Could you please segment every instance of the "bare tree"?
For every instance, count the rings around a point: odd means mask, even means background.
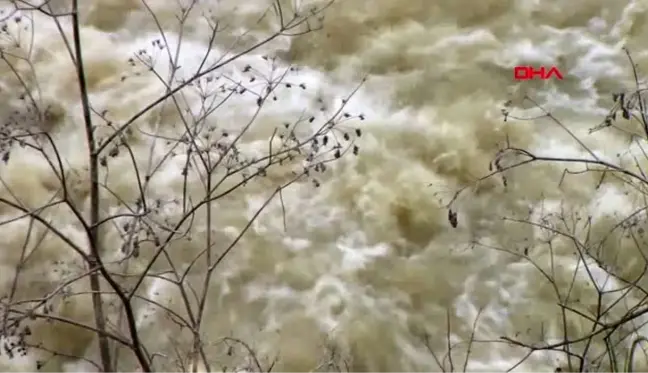
[[[606,130],[610,139],[626,139],[628,145],[625,150],[613,155],[596,152],[583,137],[529,96],[525,96],[520,106],[541,111],[541,116],[529,118],[516,115],[513,103],[508,101],[502,111],[505,121],[548,121],[560,128],[580,149],[582,156],[554,156],[516,146],[508,138],[489,165],[489,173],[454,193],[447,204],[449,224],[457,228],[463,197],[470,191],[497,180],[502,191],[525,195],[521,181],[527,171],[550,173],[558,169],[556,190],[544,190],[540,196],[527,195],[526,206],[517,213],[503,216],[500,221],[512,231],[525,231],[520,241],[497,242],[475,239],[472,245],[499,251],[531,264],[538,273],[537,281],[548,285],[556,305],[555,313],[537,318],[537,325],[513,336],[505,336],[497,341],[479,341],[490,343],[505,343],[513,350],[519,349],[524,357],[512,370],[537,352],[552,352],[557,356],[556,371],[629,371],[645,370],[647,353],[643,328],[648,319],[648,279],[645,275],[648,268],[646,225],[648,182],[645,169],[647,159],[648,121],[645,100],[646,91],[630,53],[625,50],[632,69],[634,85],[629,91],[613,93],[610,112],[601,123],[591,127],[589,134]],[[609,198],[603,191],[614,191],[633,202],[633,210],[598,213],[590,207],[602,197]],[[587,190],[583,198],[560,192],[571,183]]]
[[[110,110],[110,102],[98,104],[92,93],[96,86],[83,62],[84,44],[80,24],[82,4],[77,0],[67,2],[11,0],[11,11],[3,13],[0,26],[3,96],[7,101],[0,136],[2,164],[0,171],[0,236],[7,240],[1,257],[2,273],[0,308],[0,331],[3,344],[0,354],[10,357],[30,354],[37,357],[36,369],[60,370],[63,361],[81,359],[101,371],[132,370],[196,370],[229,369],[208,350],[221,346],[231,355],[235,348],[243,352],[250,370],[270,371],[275,363],[262,361],[247,342],[236,338],[208,336],[205,329],[209,301],[215,273],[269,203],[283,204],[283,192],[293,184],[307,182],[318,187],[329,164],[350,153],[358,154],[356,139],[362,132],[350,124],[364,116],[345,112],[345,106],[354,91],[339,102],[323,102],[321,111],[290,118],[278,125],[260,121],[264,109],[288,90],[308,91],[305,83],[294,79],[299,68],[278,59],[272,52],[272,43],[316,31],[330,3],[307,7],[276,0],[258,17],[258,25],[275,30],[262,38],[250,31],[234,37],[227,24],[198,0],[179,2],[173,34],[145,0],[140,3],[157,25],[158,37],[132,55],[120,80],[123,95],[128,95],[128,83],[142,77],[155,77],[162,88],[147,106],[135,109],[126,118]],[[62,105],[47,100],[39,76],[34,28],[45,21],[54,23],[74,69],[75,113],[68,115]],[[219,211],[228,208],[228,198],[247,189],[266,191],[266,198],[232,237],[223,236]],[[182,52],[187,27],[208,28],[207,48],[193,70]],[[66,139],[75,125],[85,132],[85,149],[71,149]],[[20,173],[21,161],[36,162],[43,174],[31,178]],[[230,114],[242,105],[247,109],[247,119],[242,123]],[[158,327],[159,336],[145,339],[141,331]],[[28,190],[20,188],[22,178],[39,183]],[[114,181],[128,177],[129,187]],[[97,358],[86,347],[96,345]],[[230,42],[226,51],[218,50],[224,42]],[[86,155],[82,162],[77,158],[83,150]]]

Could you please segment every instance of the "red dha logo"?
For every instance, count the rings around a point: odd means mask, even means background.
[[[515,66],[514,69],[514,76],[515,80],[519,81],[532,80],[536,79],[536,77],[542,80],[548,80],[553,76],[561,81],[564,77],[557,67],[553,66],[548,69],[548,70],[543,66],[537,69],[531,66]]]

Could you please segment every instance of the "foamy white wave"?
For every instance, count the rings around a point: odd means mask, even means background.
[[[244,72],[248,67],[275,80],[286,72],[284,83],[263,107],[241,149],[251,157],[265,154],[272,131],[283,123],[304,120],[300,130],[310,134],[343,105],[350,114],[364,114],[367,120],[346,129],[361,128],[360,155],[332,166],[317,189],[309,182],[296,183],[271,202],[216,272],[202,331],[212,339],[205,344],[217,363],[227,358],[215,344],[222,335],[236,335],[253,343],[263,357],[281,355],[281,370],[313,370],[325,344],[338,347],[355,370],[434,370],[439,368],[419,336],[422,330],[432,336],[432,346],[442,355],[448,338],[458,346],[454,356],[462,362],[476,317],[475,338],[494,339],[532,327],[525,313],[548,326],[551,336],[559,334],[560,322],[552,318],[556,300],[529,257],[544,266],[553,254],[563,265],[559,277],[577,271],[579,289],[585,292],[590,282],[570,245],[559,245],[555,254],[543,247],[539,229],[528,230],[500,222],[499,216],[533,204],[543,214],[560,211],[561,201],[538,201],[534,191],[553,188],[557,182],[549,173],[531,171],[515,180],[519,187],[506,189],[497,182],[476,191],[458,203],[458,228],[449,226],[446,208],[427,184],[434,181],[447,194],[486,173],[491,156],[508,135],[521,145],[551,156],[589,156],[553,122],[504,123],[493,115],[493,104],[502,100],[516,64],[557,65],[567,79],[538,88],[533,94],[550,110],[557,110],[580,137],[588,131],[590,118],[605,115],[608,109],[601,106],[601,83],[628,75],[621,49],[645,7],[638,2],[628,2],[615,20],[608,1],[575,3],[566,10],[563,4],[526,0],[502,10],[496,0],[479,3],[456,0],[431,6],[424,2],[341,2],[333,7],[321,33],[305,39],[282,38],[213,72],[197,85],[216,80],[231,87],[244,82],[248,90],[263,89]],[[171,70],[168,51],[151,41],[160,38],[155,20],[136,1],[104,0],[83,4],[83,46],[93,105],[117,123],[126,120],[164,93]],[[80,109],[73,69],[55,24],[42,15],[35,15],[34,61],[44,100],[62,107],[63,118],[55,136],[83,197],[86,177]],[[147,2],[165,29],[166,41],[174,48],[181,43],[176,80],[187,79],[199,68],[208,49],[205,15],[220,17],[231,26],[209,51],[206,67],[236,55],[229,47],[260,15],[268,1],[235,1],[201,2],[181,36],[177,29],[177,2],[157,0]],[[262,181],[214,203],[212,227],[196,217],[193,243],[170,249],[180,269],[186,269],[202,235],[213,231],[216,244],[227,246],[264,204],[271,190]],[[26,150],[16,150],[15,162],[2,167],[2,179],[21,193],[30,204],[37,204],[57,185],[44,163]],[[170,148],[149,134],[176,134],[182,126],[169,105],[136,122],[133,149],[144,168],[162,160]],[[181,335],[158,308],[136,304],[137,323],[151,350],[171,356]],[[517,364],[526,352],[505,344],[475,344],[467,370],[506,370]],[[240,129],[257,113],[257,94],[236,94],[207,122],[224,130]],[[179,155],[165,163],[151,179],[150,196],[164,201],[182,194],[185,156]],[[27,221],[0,227],[0,271],[3,289],[9,286]],[[632,204],[619,189],[603,188],[586,203],[594,216],[631,212]],[[184,312],[178,289],[160,278],[146,281],[146,297]],[[112,162],[108,184],[125,195],[135,194],[131,161],[124,157]],[[598,134],[588,138],[596,155],[613,163],[622,140]],[[96,344],[55,330],[49,340],[74,346],[85,357],[96,359]],[[554,369],[562,357],[557,353],[536,353],[516,370]],[[85,235],[70,213],[52,213],[69,237],[85,245]],[[128,59],[143,49],[154,61],[158,78],[142,67],[129,67]],[[45,261],[35,264],[27,280],[59,281]],[[177,95],[183,109],[200,112],[200,95],[190,90]],[[72,256],[60,241],[48,240],[44,246],[52,260]],[[1,363],[14,370],[31,370],[41,355]],[[107,258],[121,259],[119,231],[109,233]],[[594,282],[609,290],[620,285],[594,264]],[[504,253],[524,238],[528,240],[529,259]],[[246,36],[245,42],[262,39],[275,21],[268,21]],[[565,18],[555,25],[540,24],[552,6]],[[17,83],[2,75],[0,85],[9,103]],[[158,215],[171,218],[182,214],[181,205],[165,205]],[[480,248],[456,249],[477,240],[503,251]],[[367,74],[370,78],[349,102],[342,102]],[[62,362],[61,367],[74,371],[92,368],[81,363]],[[584,194],[585,184],[565,185],[566,193]],[[127,210],[109,201],[106,212],[119,213]],[[91,310],[82,308],[74,316],[91,320]],[[278,169],[270,178],[287,177],[292,169]],[[202,182],[195,177],[188,188],[199,190]],[[446,331],[448,311],[454,325]],[[596,17],[583,21],[582,13]]]
[[[556,47],[556,41],[553,40],[540,43],[535,42],[529,39],[518,41],[513,45],[508,45],[501,57],[504,62],[504,65],[512,66],[519,65],[521,61],[528,63],[534,63],[544,65],[553,65],[556,63],[556,59],[561,52]]]
[[[646,4],[640,1],[633,0],[628,2],[627,6],[624,6],[623,11],[620,18],[613,26],[610,33],[612,37],[627,39],[627,34],[634,21],[635,17],[645,11],[646,7]]]
[[[434,50],[438,50],[458,45],[469,45],[487,43],[493,43],[497,41],[497,38],[488,30],[483,29],[479,29],[443,38],[430,47]]]
[[[389,253],[389,249],[387,245],[381,244],[371,247],[370,245],[368,248],[365,239],[353,239],[353,237],[343,237],[338,245],[338,249],[343,253],[342,266],[342,270],[356,270],[362,268],[374,258],[384,256]],[[355,234],[356,237],[361,236],[361,234]]]
[[[597,196],[591,204],[590,207],[593,217],[598,218],[605,216],[609,216],[616,213],[627,216],[633,212],[635,208],[632,202],[627,195],[617,188],[610,186],[603,186],[599,191]]]

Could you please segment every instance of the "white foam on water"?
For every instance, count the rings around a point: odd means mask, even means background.
[[[311,241],[307,239],[290,237],[285,237],[282,242],[285,245],[289,248],[295,251],[300,251],[307,250],[310,246],[311,248],[312,243]]]
[[[647,6],[643,1],[634,1],[630,1],[628,5],[624,7],[621,17],[612,27],[610,34],[612,37],[626,40],[630,27],[632,26],[635,17],[645,11]]]
[[[636,210],[636,208],[629,199],[627,195],[617,188],[607,185],[605,185],[600,188],[596,197],[591,203],[589,207],[593,218],[599,218],[605,216],[609,216],[615,213],[625,216],[628,216]]]
[[[608,26],[607,22],[602,18],[598,17],[594,17],[588,21],[588,23],[587,27],[589,32],[600,35],[605,33]]]
[[[465,33],[461,33],[443,38],[435,43],[430,48],[433,50],[440,50],[445,49],[451,46],[464,45],[470,45],[490,43],[496,43],[497,39],[490,30],[482,29],[475,30],[467,31]]]
[[[350,236],[341,237],[337,244],[337,247],[343,255],[342,262],[342,269],[345,271],[352,271],[364,268],[372,259],[385,256],[390,252],[390,248],[386,244],[369,245],[361,232],[356,232]]]
[[[389,255],[392,249],[389,244],[370,241],[356,224],[349,223],[336,241],[324,246],[333,252],[328,260],[332,272],[318,276],[313,288],[299,292],[285,285],[264,283],[265,277],[246,286],[247,301],[262,299],[272,302],[299,302],[324,330],[334,330],[344,317],[330,311],[344,303],[354,303],[384,317],[394,317],[395,322],[404,322],[403,311],[396,306],[396,299],[384,299],[351,282],[346,276],[367,267],[376,259]],[[562,72],[579,79],[584,97],[571,97],[555,84],[541,95],[550,109],[563,108],[590,115],[601,115],[606,109],[598,107],[595,83],[598,79],[622,76],[626,71],[617,59],[620,44],[606,44],[599,42],[581,30],[558,30],[542,27],[543,41],[529,38],[507,41],[495,61],[499,66],[511,67],[522,62],[548,65],[556,64],[568,48],[577,48],[584,51],[571,70]],[[273,214],[285,208],[287,217],[299,228],[285,232],[281,218],[261,218],[253,224],[253,229],[258,236],[277,237],[293,255],[303,255],[316,250],[319,243],[309,238],[309,232],[333,228],[335,223],[348,218],[347,212],[340,206],[325,204],[332,192],[326,189],[313,197],[299,184],[290,194],[285,193],[285,207],[276,200],[268,208]],[[289,117],[296,118],[308,111],[319,111],[317,98],[323,98],[328,106],[324,113],[329,115],[340,106],[342,97],[354,87],[354,83],[336,81],[331,74],[311,68],[302,68],[290,74],[289,81],[308,86],[307,91],[296,88],[278,90],[280,99],[265,106],[260,121],[266,129]],[[452,138],[466,131],[453,122],[441,121],[430,108],[392,110],[390,99],[381,89],[360,92],[346,107],[350,112],[366,114],[370,118],[380,118],[364,124],[368,130],[436,132],[443,138]],[[528,266],[510,264],[501,278],[489,280],[489,287],[503,286],[497,292],[497,299],[489,303],[482,316],[487,321],[477,329],[484,335],[492,335],[505,325],[511,311],[505,305],[526,302],[525,291],[530,285],[523,277]],[[116,74],[92,95],[96,103],[118,107],[132,102],[141,103],[159,96],[165,88],[152,77],[128,78],[121,88],[116,89],[120,77]],[[129,33],[112,35],[94,30],[83,30],[94,43],[87,43],[86,59],[125,61],[136,51],[158,38],[157,34],[138,35],[135,39],[128,39]],[[505,42],[498,40],[489,30],[477,29],[445,38],[430,46],[421,46],[421,53],[453,46]],[[256,109],[254,95],[239,95],[223,107],[216,121],[233,126],[241,126],[241,117],[251,117]],[[456,298],[454,305],[457,315],[470,324],[479,313],[473,293],[477,282],[483,280],[475,273],[464,280],[464,292]],[[250,79],[242,71],[247,64],[268,73],[268,63],[261,58],[262,52],[244,56],[234,63],[213,73],[217,75],[227,74],[234,82]],[[184,40],[180,64],[183,68],[180,74],[187,77],[199,66],[206,50],[204,42],[190,38]],[[156,176],[155,188],[158,195],[171,195],[177,187],[177,176],[184,165],[182,157],[178,157]],[[504,348],[492,348],[492,354],[485,360],[470,360],[469,370],[507,369],[518,361],[516,356],[507,356]],[[585,153],[576,147],[555,141],[540,142],[538,148],[553,156],[581,156]],[[422,363],[431,359],[398,334],[396,338],[405,356]],[[602,194],[605,204],[596,203],[602,213],[623,204],[620,192],[607,188]],[[613,26],[612,36],[621,39],[629,19],[641,10],[636,2],[624,10],[623,19]],[[246,209],[239,213],[250,219],[265,202],[264,195],[251,195],[245,199]],[[154,280],[147,295],[155,299],[168,287],[163,280]],[[221,275],[224,295],[231,291],[227,278],[237,272],[231,267],[226,267]],[[164,77],[170,72],[164,51],[159,51],[159,63],[156,67]],[[46,30],[38,33],[38,42],[45,44],[57,31],[48,23]],[[355,205],[362,207],[377,203],[369,193],[360,193]],[[589,22],[590,32],[600,33],[608,25],[598,17]],[[539,1],[517,1],[518,7],[529,10],[540,5]],[[383,146],[382,140],[370,135],[365,138],[369,148]],[[271,327],[280,327],[283,321],[280,315],[269,313]],[[143,311],[138,314],[138,325],[150,325],[149,313]],[[369,81],[368,86],[383,88],[392,82],[388,79]],[[500,265],[493,254],[482,259],[484,267]],[[51,62],[48,70],[51,75],[65,61],[62,53],[59,61]],[[226,226],[223,230],[231,239],[241,232],[233,226]],[[240,3],[240,12],[253,12],[258,9],[256,5]],[[222,58],[226,51],[221,48],[212,48],[213,59]],[[597,280],[611,287],[603,271],[596,271]],[[57,83],[50,94],[69,83],[51,78]],[[422,26],[410,23],[408,32],[417,33]],[[194,96],[189,101],[192,110],[200,109]],[[83,142],[81,135],[69,138],[70,144]],[[266,146],[262,141],[248,143],[250,148]],[[111,49],[102,48],[100,44],[112,40]],[[169,33],[171,44],[177,43],[178,36]],[[388,53],[391,45],[382,43],[382,52]],[[164,8],[167,3],[159,0],[154,7]],[[427,169],[420,165],[412,165],[423,174]],[[119,113],[126,117],[137,108]],[[451,158],[457,155],[448,151],[444,157]],[[286,44],[279,43],[278,49],[284,49]],[[165,211],[171,216],[178,211]],[[436,161],[441,162],[444,156],[439,156]],[[510,286],[511,279],[519,280]],[[393,33],[404,31],[394,28]]]

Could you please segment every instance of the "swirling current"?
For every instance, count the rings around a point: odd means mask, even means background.
[[[538,344],[561,341],[566,330],[573,339],[586,334],[593,322],[560,306],[573,303],[590,312],[603,302],[615,316],[642,302],[641,294],[628,293],[619,303],[613,291],[601,299],[592,285],[592,277],[611,289],[622,285],[607,273],[634,278],[642,272],[643,255],[620,236],[601,245],[589,277],[573,242],[556,238],[552,243],[532,225],[518,222],[530,212],[589,217],[588,234],[599,237],[644,202],[613,181],[597,186],[598,174],[563,174],[564,164],[534,164],[511,171],[506,187],[497,176],[475,186],[474,181],[489,173],[489,163],[504,143],[552,156],[583,156],[583,149],[564,129],[522,100],[531,96],[598,154],[611,160],[628,148],[628,131],[587,131],[602,121],[612,104],[611,94],[634,85],[631,67],[623,48],[629,49],[639,69],[648,70],[648,0],[336,0],[312,21],[310,34],[277,37],[213,71],[227,84],[236,82],[254,90],[248,71],[288,82],[258,110],[257,96],[240,93],[228,98],[205,120],[214,132],[235,132],[253,123],[239,144],[240,153],[263,155],[276,129],[301,119],[306,132],[321,126],[342,104],[349,119],[342,124],[358,148],[331,163],[317,181],[307,177],[286,187],[255,217],[278,184],[290,178],[290,166],[281,165],[214,201],[209,221],[202,212],[192,218],[192,233],[171,243],[166,254],[177,270],[186,269],[208,242],[220,253],[254,220],[213,273],[201,333],[211,370],[233,369],[250,363],[246,349],[231,341],[244,341],[262,363],[276,371],[427,371],[454,370],[480,371],[531,370],[548,371],[567,366],[566,351],[534,351],[502,341],[502,337]],[[273,35],[278,25],[277,7],[269,0],[80,0],[79,21],[85,74],[98,138],[110,132],[110,123],[123,123],[166,92],[165,79],[177,66],[178,83],[200,67],[208,50],[210,62],[233,55]],[[68,177],[67,198],[85,214],[89,208],[91,188],[82,104],[73,56],[70,1],[2,1],[0,116],[8,125],[47,131],[56,145]],[[183,118],[202,109],[201,83],[197,82],[177,102],[158,105],[134,121],[126,139],[130,150],[111,155],[101,173],[101,214],[125,214],[124,202],[139,199],[137,180],[161,165],[147,181],[146,193],[159,207],[156,217],[172,221],[181,213],[178,200],[201,193],[205,179],[186,175],[182,156],[167,161],[170,139],[184,132]],[[67,242],[4,203],[0,207],[0,296],[12,294],[12,302],[48,296],[63,282],[88,270]],[[3,371],[75,371],[96,369],[84,359],[99,361],[97,335],[74,325],[34,319],[27,353],[12,357],[0,350]],[[42,152],[5,142],[11,150],[0,166],[0,197],[34,210],[61,195],[61,184]],[[132,300],[140,337],[158,370],[181,370],[193,336],[158,306]],[[121,222],[101,228],[104,261],[127,277],[143,269],[155,246],[143,242],[138,256],[124,260],[127,235]],[[52,295],[51,314],[94,326],[94,313],[86,279],[70,283],[65,290],[78,295]],[[81,248],[87,246],[87,235],[70,208],[58,204],[39,212]],[[142,286],[143,295],[182,314],[183,296],[166,281],[151,277]],[[513,67],[522,64],[558,66],[565,79],[523,82],[513,80]],[[588,357],[593,369],[610,370],[603,338],[594,338]],[[280,0],[285,17],[303,8],[326,5],[323,1]],[[119,348],[116,369],[122,372],[139,369],[133,353]],[[457,189],[469,187],[452,206],[457,228],[449,222],[447,205]],[[23,91],[27,86],[45,115],[35,118]],[[618,343],[620,362],[630,347],[631,338]],[[171,266],[160,258],[150,271],[171,271]],[[638,317],[631,335],[645,335]],[[501,109],[507,100],[512,117],[505,121]],[[119,310],[107,307],[108,318],[119,319]],[[646,368],[644,356],[635,357],[639,368]],[[213,41],[209,41],[214,24],[219,28]],[[45,3],[38,11],[27,8]]]

